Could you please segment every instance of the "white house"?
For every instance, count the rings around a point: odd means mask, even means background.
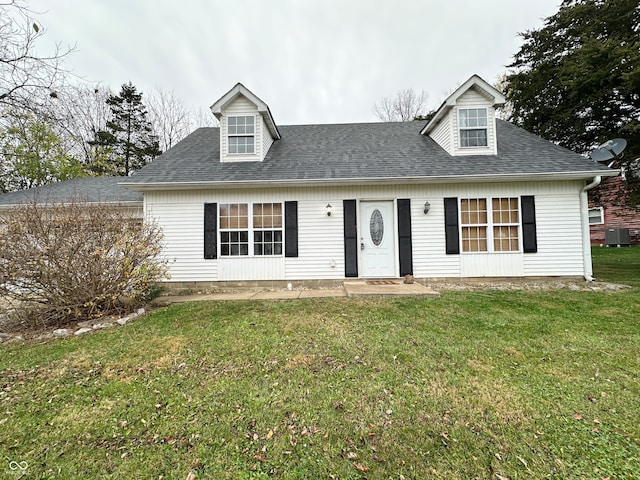
[[[171,282],[287,281],[342,280],[349,278],[392,278],[411,273],[418,279],[481,277],[580,276],[591,279],[587,190],[602,177],[618,173],[496,118],[495,109],[506,102],[502,94],[475,74],[444,101],[431,122],[378,123],[278,126],[267,104],[239,83],[210,107],[220,122],[220,128],[200,128],[120,185],[144,193],[145,218],[156,220],[164,229],[166,255],[171,261]]]

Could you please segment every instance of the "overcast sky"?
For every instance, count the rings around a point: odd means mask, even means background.
[[[44,52],[56,42],[77,47],[65,65],[87,81],[105,84],[118,92],[122,83],[130,81],[143,93],[158,88],[171,91],[190,109],[206,109],[239,81],[268,104],[277,124],[333,123],[377,121],[371,109],[377,101],[404,88],[427,91],[430,107],[435,108],[456,87],[475,73],[491,83],[504,71],[522,43],[517,33],[542,26],[543,20],[558,11],[559,0],[182,0],[31,0],[29,4],[46,31],[39,48]]]

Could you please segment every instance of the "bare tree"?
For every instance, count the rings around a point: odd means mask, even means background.
[[[501,107],[496,110],[496,114],[497,118],[504,120],[509,120],[513,112],[513,103],[510,101],[508,99],[504,106]],[[503,93],[505,92],[508,83],[507,76],[507,72],[503,72],[502,74],[498,75],[493,85],[497,90]]]
[[[37,41],[44,33],[44,29],[33,17],[33,13],[22,0],[0,0],[0,107],[35,111],[51,97],[56,98],[58,86],[63,82],[66,73],[62,66],[63,59],[74,49],[63,49],[57,44],[53,52],[48,55],[41,55],[36,50]]]
[[[406,88],[398,91],[395,96],[383,97],[379,102],[374,105],[373,110],[374,114],[382,121],[387,122],[402,122],[415,120],[417,118],[421,118],[427,116],[426,105],[428,97],[427,93],[423,91],[417,92],[410,88]]]
[[[172,91],[167,91],[156,88],[156,90],[147,96],[145,103],[149,112],[149,118],[151,122],[153,130],[159,141],[161,150],[166,151],[191,132],[191,120],[190,115],[181,100],[176,97]]]
[[[217,119],[209,109],[204,110],[200,108],[193,114],[192,119],[193,126],[196,128],[203,127],[216,127],[220,124]]]
[[[99,84],[94,86],[83,84],[65,86],[58,95],[58,100],[52,107],[54,111],[53,116],[59,120],[56,124],[59,136],[66,149],[70,154],[79,159],[85,164],[90,164],[96,157],[95,147],[89,144],[95,137],[96,133],[105,129],[107,121],[110,119],[111,113],[106,101],[113,94],[110,89]]]

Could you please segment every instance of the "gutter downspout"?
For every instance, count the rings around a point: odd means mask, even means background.
[[[596,187],[601,183],[602,178],[600,175],[593,178],[592,182],[586,185],[581,189],[580,196],[581,215],[582,223],[583,257],[584,273],[584,277],[586,281],[590,282],[594,280],[592,275],[593,271],[591,255],[590,230],[588,211],[588,198],[587,191]]]

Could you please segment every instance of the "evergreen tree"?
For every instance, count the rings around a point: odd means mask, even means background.
[[[148,113],[142,101],[142,93],[138,93],[135,86],[131,82],[122,85],[119,95],[110,95],[106,102],[110,109],[112,117],[106,124],[106,129],[96,133],[94,141],[89,142],[108,155],[109,162],[95,162],[91,167],[94,172],[100,174],[127,176],[145,165],[161,153],[157,139],[152,130],[151,124],[147,118]]]
[[[640,5],[637,0],[564,0],[556,14],[546,19],[543,28],[522,33],[524,42],[509,68],[513,69],[506,79],[506,94],[512,108],[511,121],[552,141],[581,153],[586,153],[610,138],[624,137],[629,145],[619,166],[626,167],[628,185],[631,189],[630,204],[637,204],[640,196],[640,167],[634,160],[640,157]]]

